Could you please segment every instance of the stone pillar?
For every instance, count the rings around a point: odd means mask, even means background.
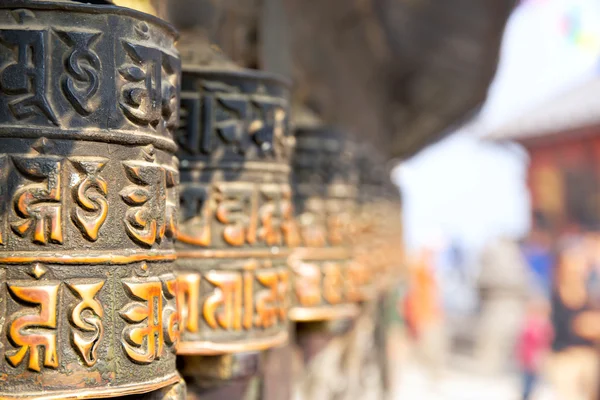
[[[179,382],[175,361],[175,347],[179,334],[175,287],[173,237],[176,230],[178,174],[173,134],[178,118],[180,63],[174,44],[176,31],[156,17],[132,10],[106,5],[91,5],[65,1],[13,1],[0,3],[0,148],[1,211],[0,227],[0,398],[85,398],[108,397],[152,392]]]

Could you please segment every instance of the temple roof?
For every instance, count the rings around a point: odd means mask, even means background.
[[[595,77],[579,84],[550,99],[522,113],[483,137],[488,140],[499,141],[511,140],[521,142],[527,142],[568,134],[588,128],[600,125],[600,77]]]

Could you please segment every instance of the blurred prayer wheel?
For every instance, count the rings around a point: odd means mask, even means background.
[[[293,162],[294,203],[299,227],[300,245],[295,249],[290,261],[293,277],[293,303],[289,318],[296,321],[318,321],[352,317],[358,314],[357,303],[364,300],[360,276],[355,273],[357,265],[353,262],[350,235],[351,218],[356,206],[357,188],[357,172],[352,144],[337,132],[327,128],[300,128],[296,130],[296,149]]]
[[[388,180],[389,173],[385,166],[384,157],[379,157],[375,151],[363,145],[363,151],[359,158],[360,181],[359,185],[358,208],[355,219],[353,243],[354,243],[355,258],[360,265],[366,265],[371,274],[374,292],[385,290],[397,282],[399,274],[398,267],[402,261],[401,213],[400,200],[397,189]]]
[[[257,351],[280,345],[287,341],[289,277],[287,261],[296,233],[292,209],[292,198],[289,180],[293,141],[288,128],[288,83],[278,77],[252,70],[213,70],[197,67],[184,67],[182,86],[182,120],[178,137],[181,180],[181,212],[177,246],[178,255],[177,268],[180,310],[183,330],[177,354],[186,355],[209,355]]]
[[[175,253],[173,241],[178,205],[177,191],[178,175],[173,134],[178,118],[180,63],[174,44],[177,35],[171,26],[155,17],[132,10],[108,5],[93,5],[64,1],[14,1],[0,3],[0,139],[1,214],[0,231],[0,354],[0,398],[85,398],[110,397],[150,392],[176,383],[179,379],[175,364],[175,347],[179,334],[174,268]]]

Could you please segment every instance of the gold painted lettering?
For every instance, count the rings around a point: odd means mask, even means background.
[[[323,297],[329,304],[337,304],[341,302],[343,297],[343,289],[344,281],[341,268],[339,264],[329,262],[324,264]]]
[[[165,322],[164,331],[165,329],[164,336],[168,344],[172,345],[176,344],[180,337],[183,327],[181,323],[180,315],[178,311],[176,298],[178,289],[177,279],[173,276],[169,276],[169,279],[163,281],[164,285],[164,293],[166,301],[163,311],[163,321]]]
[[[83,180],[73,188],[73,196],[80,208],[75,208],[72,213],[72,220],[85,238],[91,241],[96,241],[98,238],[98,234],[108,215],[108,202],[106,198],[108,191],[108,187],[107,183],[99,174],[105,166],[109,159],[101,157],[73,157],[70,160],[77,170],[85,175]]]
[[[17,189],[14,196],[14,209],[18,217],[24,220],[12,224],[13,231],[24,238],[31,231],[33,242],[46,245],[48,241],[56,243],[63,243],[61,191],[61,178],[60,174],[62,165],[60,158],[51,156],[13,156],[14,164],[22,175],[36,182]]]
[[[207,323],[211,328],[216,329],[220,326],[221,328],[226,329],[240,330],[242,325],[241,317],[242,301],[242,277],[238,272],[210,271],[206,276],[206,280],[216,287],[214,293],[207,298],[203,306],[203,315]],[[217,312],[222,307],[223,311]]]
[[[201,278],[200,274],[192,273],[181,273],[177,275],[177,306],[179,311],[182,328],[183,330],[194,333],[198,331],[199,327],[199,323],[198,319],[199,315],[200,287],[200,282]]]
[[[80,330],[92,334],[87,337],[74,330],[73,333],[73,342],[83,358],[86,365],[91,366],[95,365],[97,361],[97,351],[99,344],[102,339],[104,329],[102,324],[103,310],[102,306],[95,297],[104,285],[104,280],[92,283],[68,283],[68,286],[81,301],[73,308],[71,315],[71,319],[74,326]]]
[[[43,348],[44,356],[43,366],[58,368],[57,341],[56,333],[57,323],[57,307],[59,283],[40,286],[22,286],[18,284],[8,285],[9,290],[16,299],[31,306],[39,307],[39,312],[25,314],[18,312],[10,324],[8,333],[9,339],[20,349],[6,355],[8,362],[14,367],[20,365],[29,351],[28,369],[39,372],[41,368],[39,355],[40,347]],[[36,328],[46,328],[50,331],[43,333],[39,333]]]
[[[216,216],[217,220],[226,226],[223,232],[223,237],[226,242],[233,246],[241,246],[246,243],[252,244],[256,242],[257,234],[257,222],[258,192],[252,186],[244,185],[219,185],[217,195],[218,205],[216,211]]]
[[[292,268],[295,274],[295,282],[294,289],[300,305],[308,307],[318,305],[321,301],[321,272],[319,266],[315,264],[302,262],[296,262]]]
[[[130,293],[133,298],[141,300],[141,302],[129,303],[121,312],[121,316],[128,322],[136,324],[125,328],[123,332],[124,337],[123,346],[128,356],[133,360],[140,363],[150,363],[162,354],[164,338],[162,316],[163,307],[162,284],[158,279],[143,282],[128,280],[123,282],[124,286]]]
[[[258,326],[265,328],[271,327],[276,323],[279,313],[278,299],[280,298],[279,287],[279,277],[277,271],[261,271],[257,273],[257,279],[267,290],[262,290],[257,294],[256,307],[258,318]]]

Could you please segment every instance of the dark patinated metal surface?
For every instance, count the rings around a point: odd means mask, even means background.
[[[112,6],[93,6],[69,2],[13,1],[0,3],[0,177],[1,183],[0,248],[0,398],[80,398],[111,397],[152,391],[176,382],[175,347],[179,332],[176,308],[173,236],[176,230],[178,172],[172,136],[178,117],[180,61],[174,46],[175,34],[170,26],[151,16]]]
[[[262,353],[252,352],[254,353],[239,353],[209,356],[188,356],[180,357],[178,364],[180,372],[186,381],[189,388],[188,395],[188,400],[212,400],[227,399],[262,400],[260,393],[260,384],[262,365]]]
[[[363,144],[358,158],[359,178],[359,192],[356,212],[354,216],[354,234],[352,238],[355,259],[359,264],[364,265],[374,279],[372,281],[374,288],[380,292],[392,286],[398,282],[398,278],[401,273],[400,267],[403,261],[403,251],[401,217],[401,201],[398,189],[389,181],[390,169],[381,153],[367,144]]]
[[[184,380],[181,378],[177,382],[173,384],[154,391],[149,393],[138,394],[120,397],[119,400],[184,400],[188,399],[187,395],[186,384]]]
[[[219,354],[261,350],[284,343],[287,339],[288,279],[287,258],[295,237],[291,192],[289,181],[289,164],[293,141],[288,129],[288,84],[275,77],[252,71],[214,71],[184,67],[182,101],[182,124],[178,137],[181,178],[181,218],[177,245],[178,255],[177,265],[183,332],[177,353],[187,355]]]
[[[341,318],[356,315],[358,311],[356,303],[365,299],[363,267],[352,261],[351,232],[352,216],[356,208],[357,186],[358,175],[355,160],[353,145],[340,134],[328,128],[298,128],[296,132],[296,148],[293,164],[294,200],[301,242],[290,259],[290,263],[293,275],[293,304],[290,314],[290,319],[298,321],[314,321]]]

